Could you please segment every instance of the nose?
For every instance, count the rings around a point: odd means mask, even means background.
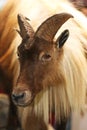
[[[12,96],[12,100],[15,105],[22,106],[26,106],[32,102],[33,98],[33,95],[30,90],[29,92],[29,89],[27,89],[19,87],[17,89],[17,87],[13,89]]]
[[[24,98],[25,94],[26,93],[22,92],[18,94],[12,93],[12,100],[17,103],[20,101],[22,101]]]

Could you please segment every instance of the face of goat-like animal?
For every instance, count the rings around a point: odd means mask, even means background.
[[[17,30],[19,34],[20,34],[22,38],[22,42],[18,48],[18,54],[20,65],[20,73],[17,81],[17,85],[14,89],[12,95],[13,100],[15,104],[21,106],[25,106],[31,103],[36,95],[38,93],[43,89],[46,87],[53,86],[55,86],[61,82],[63,82],[63,80],[61,77],[61,72],[58,73],[56,69],[56,65],[59,70],[60,70],[60,66],[58,67],[58,66],[61,61],[62,56],[63,52],[63,48],[62,48],[67,39],[69,35],[69,31],[67,29],[62,32],[56,41],[55,43],[53,40],[53,39],[58,30],[68,19],[72,17],[72,15],[65,13],[60,13],[62,14],[57,14],[49,18],[44,22],[43,22],[37,30],[36,32],[35,32],[27,21],[28,19],[19,14],[18,17],[18,21],[20,29],[20,31]]]

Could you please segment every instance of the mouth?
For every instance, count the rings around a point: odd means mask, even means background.
[[[27,100],[26,102],[22,101],[18,102],[13,101],[16,106],[22,107],[26,107],[32,104],[34,100],[34,96],[31,100]]]

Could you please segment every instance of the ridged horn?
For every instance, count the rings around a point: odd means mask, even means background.
[[[74,18],[73,17],[71,14],[65,13],[59,13],[61,14],[57,14],[52,16],[42,23],[37,30],[35,34],[35,36],[39,36],[37,37],[42,38],[48,41],[52,41],[59,28],[70,18]]]
[[[18,14],[18,22],[20,30],[21,31],[17,30],[17,31],[24,40],[26,37],[32,37],[34,34],[34,30],[33,29],[27,20],[29,20],[29,19],[25,17],[21,14]]]

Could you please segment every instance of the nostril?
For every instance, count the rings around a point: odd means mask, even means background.
[[[12,97],[13,101],[19,102],[18,101],[23,99],[25,95],[25,93],[14,94],[13,92]]]
[[[16,96],[15,94],[12,94],[12,99],[15,100]]]
[[[25,94],[26,93],[22,93],[18,95],[20,96],[17,98],[21,99],[24,98]]]
[[[12,94],[12,98],[14,99],[16,95],[14,94]]]

